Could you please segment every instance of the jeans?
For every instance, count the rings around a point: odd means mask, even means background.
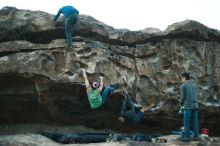
[[[102,99],[102,104],[106,103],[107,99],[109,95],[110,94],[117,89],[113,88],[115,87],[106,86],[101,93]]]
[[[192,130],[194,134],[194,138],[198,138],[199,136],[199,131],[198,116],[198,110],[196,109],[184,109],[183,117],[184,131],[185,132],[183,132],[181,137],[186,138],[190,138],[191,134],[192,135],[190,131],[190,122],[192,121],[193,128]]]
[[[70,15],[66,18],[65,25],[65,31],[67,42],[67,47],[68,49],[71,48],[72,44],[72,40],[73,26],[77,23],[78,19],[78,15]]]

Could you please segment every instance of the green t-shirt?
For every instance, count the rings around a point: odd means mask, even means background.
[[[102,98],[98,91],[96,90],[91,89],[91,91],[90,89],[87,93],[88,98],[91,108],[97,108],[101,106],[102,104]]]

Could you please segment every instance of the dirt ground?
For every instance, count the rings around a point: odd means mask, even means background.
[[[96,130],[82,126],[73,126],[75,127],[67,126],[54,126],[50,125],[30,124],[22,124],[10,125],[2,124],[4,125],[0,125],[0,146],[56,146],[65,145],[56,142],[46,137],[39,134],[39,133],[43,131],[59,133],[63,133],[84,132],[102,132],[115,133],[112,131],[107,129],[103,130]],[[218,137],[212,138],[212,141],[201,141],[183,142],[178,140],[178,136],[176,135],[167,135],[160,138],[168,139],[166,143],[154,142],[145,142],[131,141],[107,142],[100,143],[78,144],[68,144],[68,146],[80,146],[84,145],[91,146],[140,146],[144,145],[153,146],[162,146],[160,145],[169,146],[182,146],[186,145],[193,146],[220,146],[220,138]]]

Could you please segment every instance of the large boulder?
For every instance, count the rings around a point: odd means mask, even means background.
[[[74,28],[74,35],[73,40],[74,48],[70,54],[71,58],[70,62],[71,66],[70,70],[73,74],[63,75],[65,64],[64,49],[65,51],[65,38],[63,24],[63,20],[56,25],[52,20],[53,15],[43,12],[38,11],[20,10],[10,7],[5,7],[0,10],[0,108],[0,123],[21,123],[30,122],[37,123],[68,124],[75,125],[79,124],[97,128],[120,129],[126,131],[131,131],[136,129],[143,130],[151,128],[164,129],[172,129],[181,125],[181,116],[177,114],[179,109],[178,104],[179,101],[180,73],[186,71],[191,73],[194,82],[197,84],[199,92],[200,117],[200,127],[209,127],[211,131],[219,134],[218,126],[220,121],[220,59],[220,31],[209,28],[198,22],[190,20],[186,20],[169,26],[164,32],[157,29],[137,31],[130,31],[126,29],[116,29],[101,22],[89,16],[84,15],[80,15],[79,21]],[[107,104],[97,110],[91,110],[89,106],[84,87],[82,86],[83,80],[80,69],[85,68],[88,73],[89,79],[98,78],[100,73],[104,74],[106,84],[113,84],[123,79],[128,85],[126,89],[128,93],[145,107],[155,102],[155,107],[145,114],[146,117],[142,125],[129,129],[125,126],[119,123],[117,119],[119,112],[122,96],[119,94],[110,97]]]

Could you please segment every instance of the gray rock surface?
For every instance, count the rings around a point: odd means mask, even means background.
[[[89,16],[84,15],[80,15],[79,21],[75,27],[73,40],[74,44],[74,48],[71,53],[70,66],[71,75],[63,75],[65,64],[64,49],[65,51],[65,38],[63,24],[62,20],[56,24],[51,19],[53,15],[39,11],[19,10],[15,8],[5,7],[0,10],[0,83],[0,123],[23,123],[30,122],[37,123],[64,124],[75,125],[80,124],[99,129],[106,128],[128,132],[152,130],[169,130],[181,126],[181,116],[177,114],[179,109],[178,104],[180,80],[178,75],[182,72],[187,71],[191,73],[193,80],[198,86],[199,91],[200,117],[200,127],[206,127],[210,129],[211,134],[220,134],[219,128],[220,114],[220,32],[195,21],[187,20],[170,25],[165,31],[155,31],[154,33],[146,31],[130,31],[126,29],[116,29],[101,22]],[[130,128],[119,123],[117,119],[119,112],[119,105],[121,98],[120,94],[114,95],[105,106],[97,110],[90,110],[84,88],[79,85],[83,82],[81,72],[81,68],[85,68],[89,74],[89,78],[98,78],[100,72],[105,75],[105,84],[113,84],[123,79],[129,86],[120,88],[126,88],[130,95],[145,107],[154,102],[156,106],[146,113],[145,119],[142,125]]]

